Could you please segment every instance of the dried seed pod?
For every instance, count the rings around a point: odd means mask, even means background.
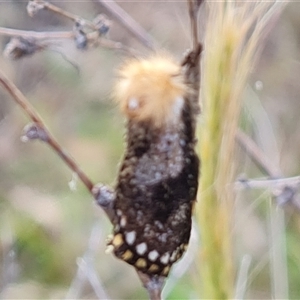
[[[29,140],[40,140],[46,142],[47,142],[49,138],[47,133],[44,128],[40,127],[37,123],[31,123],[27,125],[26,125],[24,129],[23,130],[23,134],[21,138],[22,141],[26,142]]]
[[[111,26],[111,22],[104,14],[100,14],[96,16],[96,17],[93,21],[93,22],[98,30],[98,31],[100,34],[102,36],[107,34]]]
[[[13,37],[6,46],[4,50],[4,56],[5,56],[11,59],[16,60],[22,58],[26,56],[32,55],[39,51],[43,50],[46,46],[47,45],[42,45],[37,43],[36,39],[32,38],[17,37]]]
[[[39,3],[39,1],[34,0],[30,0],[27,5],[27,12],[30,17],[32,17],[36,15],[40,10],[44,9],[44,7],[45,7],[43,3]]]
[[[86,34],[84,30],[84,25],[83,27],[82,21],[81,23],[79,19],[79,21],[75,22],[74,29],[74,38],[77,49],[83,50],[87,48],[88,44],[88,39]]]

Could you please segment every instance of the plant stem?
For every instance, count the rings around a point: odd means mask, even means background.
[[[36,130],[41,130],[43,135],[42,141],[47,143],[60,157],[68,166],[71,170],[77,174],[80,179],[91,193],[94,185],[88,177],[80,168],[76,163],[72,157],[61,147],[55,139],[50,133],[44,124],[41,118],[26,98],[21,92],[15,85],[12,81],[10,81],[0,70],[0,82],[7,91],[12,97],[15,101],[27,114],[34,123],[33,125],[36,126]]]
[[[257,58],[262,44],[262,38],[269,30],[272,16],[277,16],[283,6],[277,3],[260,1],[243,2],[233,1],[218,1],[209,3],[209,13],[206,31],[204,64],[202,80],[203,115],[199,133],[201,162],[201,175],[200,180],[199,203],[196,207],[196,216],[200,229],[201,249],[199,254],[198,265],[201,276],[202,292],[202,298],[209,299],[232,299],[234,290],[234,269],[231,228],[235,197],[233,187],[233,183],[235,179],[235,140],[238,130],[238,124],[241,106],[241,99],[248,77]],[[265,167],[267,161],[257,160]],[[240,135],[238,136],[240,140],[244,137]]]

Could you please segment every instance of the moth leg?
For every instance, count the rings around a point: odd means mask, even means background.
[[[113,207],[113,205],[115,201],[116,196],[114,191],[111,187],[101,184],[97,184],[93,187],[92,191],[94,198],[95,199],[97,204],[104,210],[111,222],[115,219],[115,213]]]

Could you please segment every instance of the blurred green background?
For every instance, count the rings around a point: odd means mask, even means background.
[[[24,143],[20,141],[22,129],[29,122],[24,113],[1,87],[0,92],[0,296],[4,299],[61,299],[66,297],[90,299],[99,297],[101,283],[111,299],[144,299],[146,295],[133,269],[105,252],[105,241],[112,228],[103,213],[93,202],[92,198],[80,181],[74,192],[68,186],[73,174],[47,146],[39,142]],[[46,51],[18,61],[9,61],[0,54],[0,67],[16,84],[39,112],[50,130],[75,159],[94,182],[113,184],[123,149],[123,120],[110,97],[115,75],[115,69],[122,62],[123,56],[115,51],[97,48],[79,51],[72,41],[57,41],[52,46],[79,67],[79,72],[56,51]],[[245,95],[241,125],[257,142],[274,162],[278,161],[285,176],[294,176],[300,173],[300,83],[300,3],[290,3],[267,38],[257,66],[254,70]],[[238,192],[234,225],[236,259],[237,267],[245,253],[252,258],[250,269],[246,299],[271,299],[270,240],[270,198],[266,191]],[[154,37],[160,47],[169,51],[179,59],[189,46],[189,26],[185,1],[138,2],[122,1],[120,5]],[[1,1],[0,6],[0,26],[28,30],[47,31],[72,29],[73,23],[52,13],[43,11],[31,19],[26,12],[26,2],[14,1]],[[282,247],[286,248],[290,299],[300,299],[300,218],[297,212],[287,211],[285,220],[286,242]],[[168,299],[194,299],[198,298],[196,271],[192,265],[184,272],[184,265],[180,264],[172,275],[165,292]],[[62,1],[55,4],[91,20],[99,13],[106,11],[95,1],[70,2]],[[145,52],[140,44],[113,19],[110,38]],[[238,172],[246,174],[250,178],[263,176],[241,150],[238,156]],[[85,277],[86,273],[97,275],[94,288]],[[189,264],[193,262],[193,253],[198,245],[195,237],[192,242]],[[5,47],[9,39],[0,35],[1,49]],[[205,19],[205,12],[201,13],[201,20]],[[202,20],[200,25],[201,33],[204,27]],[[78,265],[82,272],[78,274]]]

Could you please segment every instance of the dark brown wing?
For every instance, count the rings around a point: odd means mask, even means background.
[[[185,251],[188,244],[190,235],[192,206],[195,199],[198,185],[199,160],[194,151],[194,141],[188,136],[189,132],[172,128],[164,131],[160,129],[155,131],[146,124],[140,124],[135,128],[136,124],[130,124],[127,151],[121,167],[116,188],[116,199],[114,204],[117,217],[114,226],[114,236],[110,243],[114,248],[115,255],[145,273],[167,276],[173,263],[179,259]]]

